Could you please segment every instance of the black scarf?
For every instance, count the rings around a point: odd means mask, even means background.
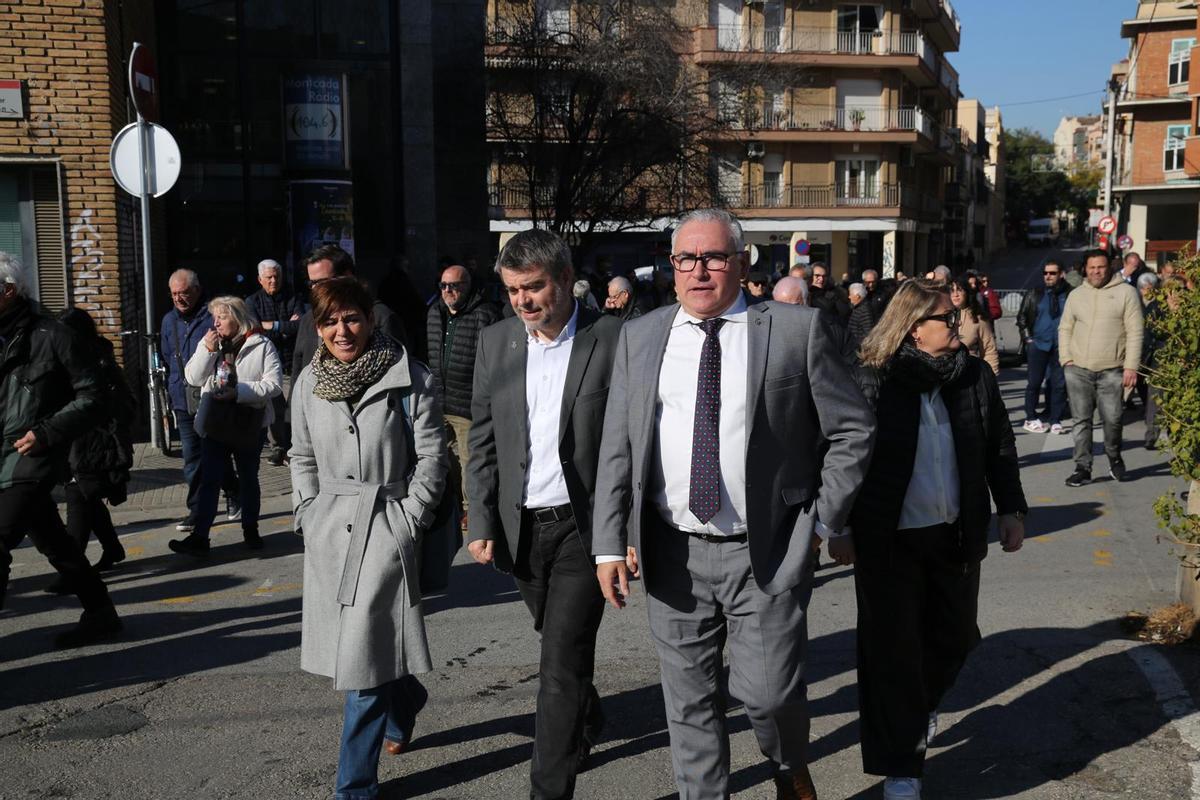
[[[965,347],[960,347],[953,352],[939,357],[932,356],[919,349],[909,341],[905,341],[891,361],[889,367],[889,375],[902,386],[916,393],[923,394],[951,383],[961,375],[966,366],[969,355]]]

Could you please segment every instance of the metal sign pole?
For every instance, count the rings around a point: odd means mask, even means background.
[[[151,127],[139,111],[137,115],[142,182],[140,199],[145,316],[147,376],[152,376],[156,343],[153,336],[154,322],[150,220],[150,203],[153,174],[152,161],[150,155]],[[158,422],[161,411],[158,407],[158,399],[152,379],[147,381],[149,420],[152,445],[162,453],[168,444],[162,440],[162,430]]]

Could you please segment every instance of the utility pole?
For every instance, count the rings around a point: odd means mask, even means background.
[[[1110,78],[1108,85],[1108,116],[1106,129],[1105,144],[1106,149],[1104,191],[1104,216],[1111,216],[1113,205],[1113,190],[1115,159],[1115,126],[1117,93],[1120,87],[1116,78]]]

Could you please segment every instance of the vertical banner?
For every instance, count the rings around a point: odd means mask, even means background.
[[[345,130],[344,77],[336,74],[306,74],[283,78],[282,95],[283,99],[285,162],[289,168],[312,169],[348,169],[348,137]]]
[[[317,246],[335,243],[354,257],[355,251],[353,220],[353,186],[351,181],[331,180],[304,180],[289,182],[289,214],[292,248],[290,263],[298,265],[305,255]]]

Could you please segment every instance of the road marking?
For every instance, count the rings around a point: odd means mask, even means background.
[[[1036,503],[1050,504],[1055,502],[1056,498],[1051,497],[1047,496],[1040,496],[1033,498]]]
[[[1153,690],[1165,716],[1183,741],[1200,755],[1200,712],[1196,709],[1192,699],[1183,682],[1167,658],[1150,645],[1142,645],[1126,652],[1142,672]],[[1191,799],[1200,800],[1200,760],[1192,760],[1190,766],[1192,775],[1191,788]]]
[[[166,598],[158,601],[163,604],[186,604],[194,602],[196,598],[189,596]]]
[[[268,578],[267,577],[254,593],[257,596],[269,593],[273,583],[272,579]]]
[[[125,548],[125,552],[127,557],[134,557],[142,555],[144,552],[144,548],[140,546],[131,546]]]
[[[1099,538],[1108,537],[1112,537],[1112,532],[1108,530],[1103,529],[1099,529],[1089,533],[1090,536]]]
[[[1111,551],[1099,550],[1095,550],[1093,554],[1094,558],[1094,563],[1096,566],[1107,567],[1113,566],[1113,555]]]

